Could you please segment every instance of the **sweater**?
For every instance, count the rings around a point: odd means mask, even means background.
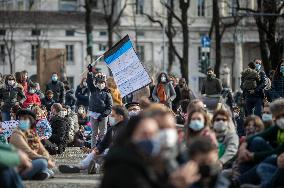
[[[221,94],[222,88],[222,86],[220,80],[216,78],[209,79],[207,78],[204,82],[202,86],[201,93],[201,94],[212,95]]]

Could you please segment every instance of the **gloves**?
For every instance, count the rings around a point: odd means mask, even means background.
[[[89,72],[92,72],[93,67],[91,66],[93,65],[89,64],[88,67],[87,67]]]

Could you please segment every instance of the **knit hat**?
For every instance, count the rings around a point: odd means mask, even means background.
[[[273,116],[276,117],[284,113],[284,99],[278,99],[274,101],[270,104],[270,109]]]

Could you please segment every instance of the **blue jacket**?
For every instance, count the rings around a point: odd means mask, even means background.
[[[77,102],[76,105],[79,106],[79,105],[88,106],[89,104],[89,98],[90,92],[88,88],[89,87],[83,87],[85,86],[81,87],[80,85],[78,85],[76,90],[75,93],[75,97],[77,98]]]
[[[109,90],[106,88],[102,90],[101,90],[94,85],[93,82],[93,75],[92,73],[88,73],[87,78],[87,84],[91,94],[89,101],[89,111],[99,113],[103,116],[101,117],[107,117],[111,112],[112,107],[113,105],[113,101]]]

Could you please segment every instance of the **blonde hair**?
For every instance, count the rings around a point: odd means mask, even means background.
[[[108,77],[110,78],[107,78],[106,84],[107,82],[107,87],[113,89],[117,89],[117,86],[115,81],[113,77]]]

